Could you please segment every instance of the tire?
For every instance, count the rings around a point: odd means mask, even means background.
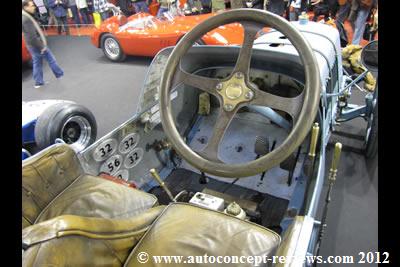
[[[101,48],[104,54],[108,59],[112,61],[117,62],[123,61],[126,57],[125,53],[124,53],[120,44],[116,38],[111,34],[107,33],[108,34],[104,34],[101,38]]]
[[[367,130],[366,136],[365,149],[365,157],[367,158],[371,158],[375,157],[378,151],[378,103],[377,101],[374,109],[371,115],[371,119],[370,126]]]
[[[51,106],[44,111],[39,117],[36,123],[34,132],[35,134],[35,140],[39,149],[43,149],[55,143],[56,138],[62,139],[65,143],[70,144],[75,151],[80,151],[86,148],[96,140],[97,132],[97,124],[94,115],[84,106],[72,103],[59,103]]]

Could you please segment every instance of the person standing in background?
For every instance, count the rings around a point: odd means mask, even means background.
[[[86,0],[87,2],[88,9],[87,9],[88,11],[89,19],[91,22],[92,25],[94,23],[94,19],[93,15],[94,11],[93,0]]]
[[[289,16],[289,20],[292,21],[297,21],[299,16],[301,13],[301,0],[292,0],[291,5],[290,3]]]
[[[266,10],[271,12],[277,15],[282,16],[285,10],[285,1],[283,0],[266,0],[265,2]]]
[[[136,14],[137,13],[142,12],[149,13],[148,7],[146,1],[147,0],[131,0],[134,6]]]
[[[359,45],[365,29],[365,24],[370,13],[372,7],[377,5],[376,4],[377,0],[352,0],[350,14],[348,18],[348,19],[351,23],[354,32],[353,35],[352,44]]]
[[[129,16],[133,14],[135,13],[133,12],[132,11],[132,7],[131,9],[132,4],[131,4],[130,0],[119,0],[116,2],[116,6],[119,6],[124,15]]]
[[[91,22],[88,11],[88,5],[86,1],[87,0],[76,0],[76,5],[79,10],[80,15],[81,13],[82,19],[84,24],[91,24]]]
[[[67,10],[68,6],[65,0],[49,0],[49,7],[54,10],[54,14],[58,22],[58,34],[61,34],[62,28],[63,26],[67,35],[70,35],[69,28],[67,21]]]
[[[94,0],[93,3],[93,5],[94,11],[99,13],[100,14],[103,21],[107,19],[109,17],[108,10],[109,12],[108,4],[107,0]]]
[[[326,0],[328,5],[330,16],[332,18],[336,19],[336,15],[339,8],[339,5],[338,0]]]
[[[33,78],[35,82],[34,88],[39,88],[45,84],[43,78],[43,71],[42,66],[43,58],[47,60],[52,71],[57,78],[61,78],[64,74],[63,70],[59,67],[54,56],[50,50],[47,46],[47,42],[41,29],[37,22],[33,19],[32,15],[34,14],[36,7],[32,0],[22,0],[22,30],[25,39],[26,45],[32,57],[33,73]]]
[[[336,20],[340,22],[340,23],[344,23],[344,22],[347,18],[349,14],[351,5],[351,0],[338,0],[339,8],[337,13]]]
[[[75,0],[68,0],[68,6],[71,10],[75,24],[79,26],[77,27],[80,27],[81,22],[77,7],[76,2]]]
[[[311,5],[314,5],[313,11],[314,15],[312,20],[315,22],[319,19],[319,16],[323,15],[325,21],[328,21],[330,16],[330,10],[327,1],[321,0],[311,0]]]
[[[211,0],[211,11],[213,12],[217,12],[221,10],[225,10],[226,8],[230,8],[230,3],[229,1],[221,0]],[[229,4],[229,7],[226,6]]]
[[[162,18],[164,13],[169,11],[170,6],[176,1],[173,0],[158,0],[158,1],[160,4],[159,11],[158,9],[157,16],[158,18]]]
[[[44,0],[44,4],[46,8],[48,11],[49,16],[48,23],[49,27],[51,25],[57,26],[55,27],[58,27],[58,23],[56,17],[55,17],[53,9],[49,7],[48,0]]]

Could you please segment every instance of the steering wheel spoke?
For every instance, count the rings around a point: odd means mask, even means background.
[[[193,74],[191,74],[185,71],[180,68],[179,67],[174,77],[172,88],[182,83],[199,89],[203,91],[207,92],[213,95],[217,96],[216,88],[220,81],[219,79],[209,78]]]
[[[218,157],[218,149],[221,142],[223,138],[225,133],[229,126],[233,118],[236,113],[236,109],[230,112],[225,111],[222,107],[221,107],[216,121],[212,135],[208,142],[206,146],[203,150],[199,152],[199,154],[209,159],[210,160],[221,162]]]
[[[293,121],[293,126],[297,120],[304,102],[304,89],[297,97],[284,97],[269,93],[258,89],[254,89],[255,93],[255,98],[249,103],[250,105],[265,106],[288,113],[291,117]]]
[[[233,73],[241,72],[242,73],[248,76],[249,74],[250,64],[253,44],[257,34],[263,27],[261,24],[258,24],[254,22],[244,21],[246,22],[241,22],[241,23],[244,28],[244,38],[242,46],[240,50],[239,54]]]

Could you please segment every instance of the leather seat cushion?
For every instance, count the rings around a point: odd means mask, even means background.
[[[158,206],[131,218],[121,219],[110,219],[83,217],[72,215],[63,215],[44,222],[27,227],[22,232],[22,240],[26,248],[22,256],[22,266],[26,267],[47,266],[69,266],[73,267],[84,266],[97,266],[118,267],[122,266],[129,254],[132,248],[140,239],[151,224],[163,210],[164,206]]]
[[[223,213],[214,211],[184,203],[173,203],[168,206],[154,223],[131,253],[124,266],[164,266],[161,264],[155,264],[152,260],[151,256],[161,256],[166,255],[175,256],[202,256],[206,254],[209,256],[271,256],[276,250],[280,243],[280,236],[274,232],[258,225]],[[146,252],[150,257],[147,263],[141,265],[136,258],[140,252]],[[215,266],[210,263],[206,264],[204,263],[200,266]],[[242,264],[239,266],[253,266],[250,264]],[[171,264],[165,264],[165,266],[171,266]]]
[[[35,222],[36,223],[45,221],[61,215],[76,215],[90,217],[94,217],[114,219],[121,219],[130,217],[141,213],[157,204],[157,199],[155,196],[142,191],[121,185],[101,178],[88,175],[81,175],[49,204],[39,215]]]
[[[56,144],[48,148],[23,161],[22,166],[22,224],[23,228],[33,224],[42,210],[58,195],[76,179],[84,173],[75,152],[68,145],[62,144]]]

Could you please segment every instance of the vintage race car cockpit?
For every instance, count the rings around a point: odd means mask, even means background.
[[[142,252],[152,255],[220,255],[271,256],[278,255],[303,259],[307,254],[315,254],[320,226],[316,217],[325,173],[325,150],[337,111],[335,99],[326,96],[338,92],[342,84],[342,77],[339,33],[333,27],[311,21],[307,27],[298,23],[288,23],[278,16],[258,10],[232,10],[210,18],[189,32],[176,46],[164,49],[153,59],[144,82],[137,111],[131,118],[84,150],[76,153],[63,144],[56,144],[23,162],[23,184],[26,194],[36,194],[32,176],[39,175],[44,181],[41,192],[53,187],[52,197],[32,208],[32,198],[23,197],[23,222],[24,264],[30,267],[32,263],[67,264],[74,265],[74,259],[80,264],[117,266],[159,266],[149,259],[145,263]],[[214,27],[240,21],[245,29],[245,40],[242,47],[192,46],[195,41]],[[254,40],[256,35],[267,24],[278,29],[270,31]],[[56,178],[64,180],[55,190]],[[339,145],[335,153],[336,161],[340,153]],[[47,170],[55,177],[45,176]],[[66,172],[73,177],[66,179]]]

